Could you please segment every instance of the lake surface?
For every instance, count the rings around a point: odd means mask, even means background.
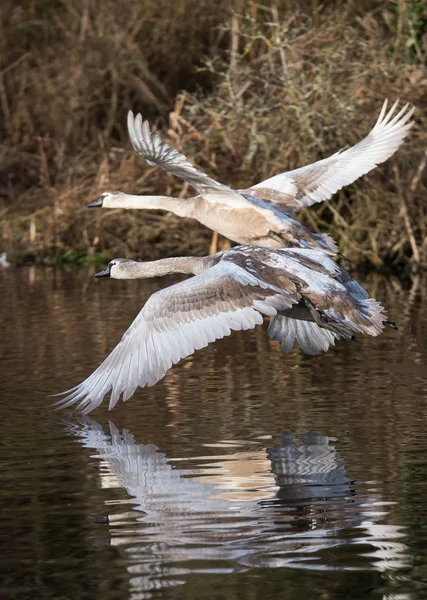
[[[267,339],[265,329],[236,333],[180,362],[153,389],[139,390],[126,404],[120,403],[111,413],[103,406],[84,418],[51,410],[49,394],[68,389],[88,376],[114,346],[150,294],[167,282],[94,280],[86,269],[72,271],[27,268],[0,270],[0,387],[1,447],[0,492],[0,598],[39,599],[293,599],[349,599],[410,600],[427,598],[427,282],[419,279],[404,288],[396,277],[359,278],[399,324],[399,331],[388,330],[378,338],[360,338],[357,343],[340,342],[337,347],[319,357],[305,357],[298,349],[282,357],[277,344]]]

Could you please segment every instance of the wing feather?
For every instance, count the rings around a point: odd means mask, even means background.
[[[113,351],[95,371],[58,404],[61,409],[78,404],[77,408],[86,414],[101,404],[105,395],[111,390],[109,409],[113,408],[123,394],[124,402],[132,395],[137,387],[152,386],[163,377],[173,364],[213,341],[229,335],[232,330],[246,330],[262,323],[264,315],[276,315],[278,310],[286,310],[299,301],[299,295],[296,291],[280,292],[233,263],[224,261],[201,274],[153,294]]]
[[[414,108],[409,109],[408,103],[394,116],[399,101],[394,104],[386,115],[387,100],[385,100],[378,119],[374,127],[366,137],[349,149],[341,150],[329,157],[295,170],[279,174],[259,183],[246,191],[270,202],[279,209],[292,212],[330,198],[335,193],[343,187],[350,184],[382,163],[392,156],[399,147],[408,133],[414,122],[410,120],[414,112]]]
[[[151,132],[148,122],[142,120],[140,113],[135,117],[131,111],[128,111],[128,130],[133,149],[152,166],[157,166],[169,173],[176,175],[191,185],[203,196],[221,197],[224,202],[225,198],[230,204],[238,204],[248,208],[249,203],[241,194],[216,181],[205,173],[193,166],[184,155],[161,139],[157,132]]]
[[[268,329],[268,335],[274,340],[281,342],[281,348],[283,353],[291,352],[296,340],[305,354],[314,355],[328,351],[329,347],[334,345],[336,340],[339,339],[339,335],[326,329],[321,329],[316,323],[309,321],[303,321],[291,318],[284,315],[276,315],[272,320]]]
[[[275,324],[271,326],[270,333],[275,339],[286,339],[285,348],[293,335],[305,352],[309,347],[307,334],[310,329],[311,343],[320,335],[319,346],[315,353],[322,350],[322,345],[328,337],[330,346],[332,342],[329,336],[325,336],[318,331],[325,329],[335,334],[334,339],[341,337],[350,338],[359,333],[375,336],[381,332],[387,320],[380,303],[369,297],[365,289],[354,280],[348,272],[323,253],[315,250],[292,249],[275,249],[274,254],[281,256],[281,261],[277,263],[277,267],[286,271],[289,276],[299,277],[301,281],[298,287],[300,293],[304,300],[304,308],[295,305],[285,316],[299,321],[315,321],[316,327],[308,325],[292,324],[277,317],[274,318]],[[274,265],[274,260],[270,259],[266,264]]]

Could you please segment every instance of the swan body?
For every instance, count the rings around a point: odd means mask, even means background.
[[[396,115],[397,101],[388,112],[386,99],[375,125],[368,135],[354,146],[338,152],[327,158],[295,170],[278,174],[245,190],[235,190],[215,180],[192,165],[185,156],[162,140],[156,132],[151,132],[147,121],[143,121],[140,113],[135,117],[130,110],[128,116],[128,129],[133,149],[149,163],[179,177],[196,189],[198,196],[182,199],[165,196],[146,196],[130,195],[119,191],[105,192],[88,206],[93,207],[137,209],[161,209],[183,216],[193,218],[227,238],[240,244],[257,244],[269,247],[296,247],[320,249],[330,255],[337,254],[337,245],[328,235],[312,233],[293,217],[300,209],[330,198],[336,191],[351,183],[389,158],[397,150],[413,124],[410,120],[415,109],[405,105]]]
[[[122,394],[124,402],[131,397],[138,386],[151,386],[158,382],[175,363],[217,339],[230,335],[232,330],[246,330],[261,324],[265,316],[276,317],[271,324],[270,336],[281,340],[283,351],[289,351],[297,340],[305,353],[314,354],[327,350],[338,338],[351,339],[359,333],[377,336],[385,325],[395,326],[382,313],[382,307],[343,269],[322,251],[308,249],[288,248],[273,249],[257,246],[238,246],[230,250],[204,257],[177,257],[148,262],[137,262],[126,259],[114,259],[96,276],[123,279],[139,279],[176,273],[194,274],[191,278],[156,292],[148,300],[117,346],[98,368],[82,383],[65,393],[66,397],[58,403],[60,407],[77,406],[86,414],[101,404],[105,395],[111,391],[109,408],[113,408]]]
[[[105,208],[124,208],[128,209],[137,208],[164,210],[175,214],[181,217],[193,218],[212,230],[217,231],[225,237],[240,244],[253,243],[268,247],[297,247],[319,249],[332,256],[338,252],[337,246],[333,239],[327,234],[319,234],[313,233],[290,215],[283,213],[267,203],[249,194],[245,194],[246,207],[238,209],[228,204],[224,198],[218,196],[216,199],[200,196],[184,199],[162,196],[140,196],[128,194],[118,191],[104,192],[94,203],[88,206],[101,206]]]

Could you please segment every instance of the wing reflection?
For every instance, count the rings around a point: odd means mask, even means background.
[[[195,572],[220,572],[251,567],[295,567],[314,569],[345,569],[356,563],[363,569],[390,570],[407,565],[407,548],[400,540],[403,535],[398,526],[379,524],[386,511],[378,492],[366,492],[348,477],[342,460],[331,438],[312,433],[295,436],[290,434],[269,438],[267,448],[264,441],[255,440],[256,450],[247,450],[248,442],[226,442],[215,445],[227,451],[220,455],[171,461],[153,444],[138,444],[128,430],[119,431],[110,421],[110,435],[106,434],[96,421],[86,418],[84,423],[69,426],[84,446],[98,451],[94,457],[100,460],[100,483],[105,489],[124,488],[130,498],[119,500],[106,499],[106,507],[116,504],[132,504],[133,511],[117,513],[117,506],[108,516],[111,545],[125,546],[132,591],[150,597],[149,590],[179,584],[183,576]],[[339,546],[346,546],[346,553],[323,552]],[[187,468],[175,468],[176,464],[186,464]],[[350,561],[348,552],[354,552]]]

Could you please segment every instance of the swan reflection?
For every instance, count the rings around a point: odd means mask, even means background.
[[[332,437],[310,433],[297,436],[287,434],[249,442],[222,442],[214,445],[217,454],[188,459],[170,459],[153,444],[139,444],[128,430],[119,431],[111,421],[108,435],[97,421],[86,418],[83,423],[69,426],[84,447],[96,450],[94,457],[100,460],[100,486],[107,489],[123,488],[130,497],[123,500],[106,499],[106,506],[132,504],[132,510],[117,513],[117,506],[108,515],[110,544],[125,547],[133,598],[150,598],[149,590],[181,584],[185,574],[197,572],[227,572],[250,567],[297,567],[307,569],[345,569],[356,563],[349,558],[348,551],[356,554],[360,568],[384,571],[407,566],[407,548],[401,540],[404,535],[396,525],[387,525],[379,522],[388,511],[377,490],[372,491],[351,481]],[[339,546],[347,546],[347,553],[323,552]]]

